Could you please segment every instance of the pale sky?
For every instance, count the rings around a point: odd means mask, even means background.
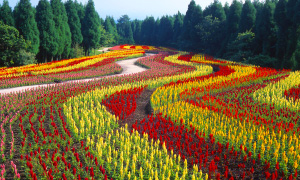
[[[108,15],[113,16],[116,20],[122,15],[126,14],[132,19],[139,19],[143,20],[148,16],[152,16],[156,18],[165,15],[174,15],[179,11],[184,14],[186,13],[190,0],[132,0],[94,0],[95,7],[100,16],[100,17],[104,18]],[[213,0],[195,0],[196,4],[200,5],[203,9],[207,6],[213,2]],[[18,0],[9,0],[9,4],[12,8],[20,1]],[[226,1],[231,5],[232,0],[218,0],[224,5]],[[36,6],[39,0],[31,0],[31,5]],[[78,2],[82,2],[84,4],[88,2],[88,0],[78,0]],[[0,0],[1,6],[4,0]],[[67,0],[61,0],[64,2]]]

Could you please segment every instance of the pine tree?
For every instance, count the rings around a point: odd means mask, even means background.
[[[68,0],[65,4],[65,6],[68,18],[68,22],[70,29],[72,41],[72,45],[74,48],[75,44],[81,44],[83,39],[81,31],[81,25],[77,10],[75,4],[72,0]]]
[[[89,0],[86,6],[82,29],[83,37],[83,43],[85,50],[86,54],[90,55],[89,54],[89,50],[92,48],[96,48],[100,40],[100,26],[98,16],[96,11],[95,10],[94,4],[93,0]]]
[[[244,4],[242,9],[240,22],[239,25],[239,31],[240,33],[245,32],[248,30],[252,30],[254,26],[256,18],[256,10],[254,6],[251,2],[250,0],[246,0]]]
[[[146,18],[143,22],[141,28],[141,43],[145,45],[152,45],[153,41],[153,37],[155,25],[155,21],[154,17],[150,16],[152,17],[146,17]]]
[[[4,0],[3,3],[2,7],[1,5],[0,8],[0,21],[1,21],[5,24],[10,26],[14,26],[15,22],[14,24],[14,20],[12,10],[10,6],[9,7],[9,2],[6,0]]]
[[[286,53],[286,51],[288,40],[287,42],[288,38],[289,21],[287,18],[287,12],[286,7],[287,1],[285,0],[279,0],[279,1],[276,6],[274,14],[274,18],[278,27],[277,37],[276,52],[276,56],[279,61],[282,62]]]
[[[142,21],[136,19],[132,22],[135,24],[135,28],[133,32],[133,37],[136,44],[140,44],[141,42],[141,38],[140,40],[141,36],[141,29]]]
[[[222,4],[217,0],[213,0],[215,1],[207,7],[203,12],[203,16],[205,17],[206,16],[211,15],[213,19],[216,18],[217,18],[221,21],[222,21],[226,20],[226,16],[223,6],[222,8]]]
[[[236,0],[234,0],[231,5],[229,11],[229,13],[227,17],[227,36],[229,40],[230,41],[234,40],[237,37],[239,25],[240,19],[241,18],[242,4]]]
[[[185,41],[182,48],[184,49],[188,49],[196,51],[197,49],[197,36],[196,25],[197,25],[202,22],[201,21],[203,17],[203,13],[201,7],[196,5],[195,1],[193,0],[189,3],[188,9],[184,18],[183,25],[183,32],[182,37],[184,42]]]
[[[31,5],[30,0],[20,0],[20,1],[16,6],[14,9],[14,15],[16,28],[19,30],[21,36],[22,35],[23,36],[27,43],[31,44],[30,45],[28,49],[30,52],[36,55],[39,51],[40,41],[39,35],[40,35],[39,31],[35,17],[35,11],[33,7]]]
[[[57,43],[58,45],[58,49],[56,57],[57,56],[60,60],[61,58],[61,56],[65,50],[67,50],[66,51],[65,55],[68,56],[70,50],[71,38],[70,28],[69,28],[67,15],[66,12],[64,5],[61,1],[62,0],[51,0],[50,2],[53,14],[53,19],[55,23],[55,28],[58,35]]]
[[[173,30],[173,26],[171,18],[167,16],[163,16],[160,20],[158,36],[158,41],[159,45],[166,46],[170,46],[173,39],[173,34],[174,34]]]
[[[37,24],[40,34],[40,43],[41,41],[40,47],[40,51],[38,57],[39,57],[44,61],[46,62],[48,60],[53,60],[53,57],[57,54],[59,45],[57,43],[58,36],[56,32],[55,25],[55,23],[53,19],[53,15],[50,3],[46,0],[40,0],[36,8],[36,20]]]
[[[133,34],[131,26],[130,19],[128,16],[129,15],[122,15],[118,20],[117,26],[118,34],[119,34],[121,39],[120,38],[120,43],[123,44],[134,44]]]
[[[226,2],[223,8],[225,13],[226,17],[227,18],[229,14],[229,8],[230,10],[228,2]]]
[[[179,48],[177,47],[179,46],[178,43],[179,43],[181,34],[182,34],[183,22],[184,17],[183,16],[179,11],[175,16],[175,18],[173,30],[174,34],[173,37],[173,41],[175,44],[174,43],[175,47]]]

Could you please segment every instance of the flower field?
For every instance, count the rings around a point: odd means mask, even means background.
[[[48,83],[59,81],[73,80],[93,77],[100,76],[117,73],[121,71],[121,67],[113,63],[114,61],[119,60],[132,58],[141,56],[146,52],[142,50],[136,50],[130,49],[128,50],[120,50],[112,51],[108,53],[102,54],[95,56],[71,59],[66,60],[54,61],[48,63],[28,65],[24,66],[0,69],[0,88],[7,88],[19,86]]]
[[[146,46],[121,45],[112,48],[110,52],[94,57],[88,57],[17,68],[0,69],[1,82],[12,83],[7,87],[20,86],[23,78],[26,83],[45,83],[49,78],[74,79],[108,74],[120,70],[113,62],[126,57],[138,56],[148,51],[158,51],[154,56],[140,57],[135,64],[148,68],[140,73],[100,79],[95,81],[58,84],[38,89],[32,89],[24,92],[0,95],[0,126],[1,130],[0,159],[0,179],[74,179],[78,180],[119,179],[137,180],[144,179],[158,180],[189,179],[193,180],[204,179],[299,179],[300,149],[299,135],[300,131],[300,71],[292,72],[288,70],[278,70],[216,59],[207,55],[176,51],[166,48]]]

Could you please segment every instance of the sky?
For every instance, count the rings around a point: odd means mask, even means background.
[[[184,14],[186,13],[190,0],[94,0],[96,10],[99,14],[101,18],[105,18],[107,15],[112,16],[116,19],[125,14],[126,14],[132,19],[138,19],[142,20],[149,16],[153,16],[155,19],[164,15],[174,15],[179,11]],[[200,5],[203,9],[215,0],[195,0],[196,4]],[[8,0],[11,7],[14,7],[20,0]],[[231,4],[232,0],[219,0],[223,5],[227,2]],[[31,5],[36,6],[39,0],[31,0]],[[88,0],[78,0],[78,2],[83,2],[81,3],[86,4]],[[1,5],[4,0],[0,0]],[[64,2],[67,0],[61,0]]]

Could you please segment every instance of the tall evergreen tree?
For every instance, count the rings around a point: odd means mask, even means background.
[[[274,57],[276,53],[276,31],[275,27],[274,16],[275,5],[272,1],[267,0],[264,5],[260,15],[261,16],[256,19],[258,20],[257,24],[256,33],[255,33],[260,42],[262,46],[261,52],[265,55],[269,55]]]
[[[153,16],[149,17],[145,17],[147,18],[143,21],[141,28],[142,35],[141,36],[141,40],[142,44],[148,45],[152,45],[153,41],[153,37],[155,25],[155,20]]]
[[[28,49],[30,52],[36,55],[39,51],[40,41],[39,35],[40,36],[39,30],[37,26],[37,23],[35,17],[35,11],[33,7],[31,5],[30,0],[20,0],[20,1],[16,6],[14,9],[14,15],[16,28],[18,29],[20,33],[24,38],[30,45]]]
[[[288,41],[288,37],[289,21],[287,18],[287,12],[286,7],[287,1],[285,0],[279,0],[279,1],[276,5],[276,6],[274,14],[274,18],[278,27],[277,37],[276,52],[276,56],[280,62],[282,62],[286,53],[286,50]]]
[[[5,24],[10,26],[14,26],[14,20],[12,10],[10,6],[9,7],[9,3],[8,0],[3,0],[3,4],[4,5],[0,6],[0,21],[1,21]]]
[[[222,5],[218,0],[214,0],[214,2],[207,7],[203,12],[203,16],[206,16],[211,15],[213,19],[216,18],[217,18],[221,21],[227,20],[226,19],[226,15],[224,9]]]
[[[89,54],[89,50],[92,48],[96,48],[98,43],[100,39],[100,24],[99,24],[97,12],[95,10],[94,4],[93,0],[89,0],[86,6],[82,29],[83,37],[83,43],[85,50],[86,54],[90,55]]]
[[[57,38],[58,38],[55,27],[55,23],[53,19],[53,15],[50,3],[46,0],[40,0],[36,8],[36,20],[37,24],[40,34],[40,51],[38,57],[39,57],[46,62],[48,60],[53,60],[53,57],[57,54],[58,50]]]
[[[57,55],[56,55],[60,60],[60,58],[63,53],[65,49],[69,49],[66,51],[69,51],[71,42],[71,36],[70,29],[68,24],[68,20],[66,12],[64,5],[61,1],[62,0],[50,0],[51,7],[53,11],[53,19],[55,23],[55,25],[56,31],[58,35],[57,41],[58,47]],[[68,54],[69,53],[65,54],[68,55]]]
[[[229,14],[229,10],[230,8],[228,2],[226,2],[223,9],[224,9],[224,10],[226,17],[227,18]]]
[[[171,18],[167,16],[163,16],[160,20],[158,36],[158,40],[159,45],[166,46],[170,46],[173,39],[173,33],[174,35],[173,28],[173,24]]]
[[[173,31],[174,32],[173,39],[174,44],[173,46],[178,48],[180,45],[177,44],[180,42],[180,37],[182,33],[183,23],[184,16],[178,11],[178,12],[175,16]]]
[[[122,44],[134,44],[133,34],[131,26],[130,19],[128,16],[129,15],[122,15],[118,20],[117,28],[119,36],[121,37],[120,42]]]
[[[229,11],[229,13],[227,17],[227,36],[229,41],[232,41],[237,37],[239,25],[240,19],[241,18],[242,4],[236,0],[234,0],[231,5]]]
[[[141,42],[141,29],[142,21],[135,19],[132,23],[136,24],[135,25],[135,28],[133,32],[133,37],[136,44],[140,44]]]
[[[241,14],[241,17],[239,25],[239,31],[240,33],[245,32],[248,30],[252,30],[253,32],[254,23],[255,25],[256,15],[256,10],[254,6],[251,2],[250,0],[246,0],[243,6]]]
[[[193,0],[189,3],[188,9],[184,18],[183,25],[183,32],[182,37],[185,42],[183,45],[183,49],[190,49],[196,51],[197,49],[197,38],[196,25],[198,25],[201,21],[203,17],[202,10],[200,6],[196,5],[195,1]]]
[[[81,44],[83,39],[81,31],[81,25],[77,10],[75,4],[72,0],[68,0],[65,4],[65,6],[68,18],[68,22],[70,29],[72,41],[72,45],[74,48],[75,44]]]

